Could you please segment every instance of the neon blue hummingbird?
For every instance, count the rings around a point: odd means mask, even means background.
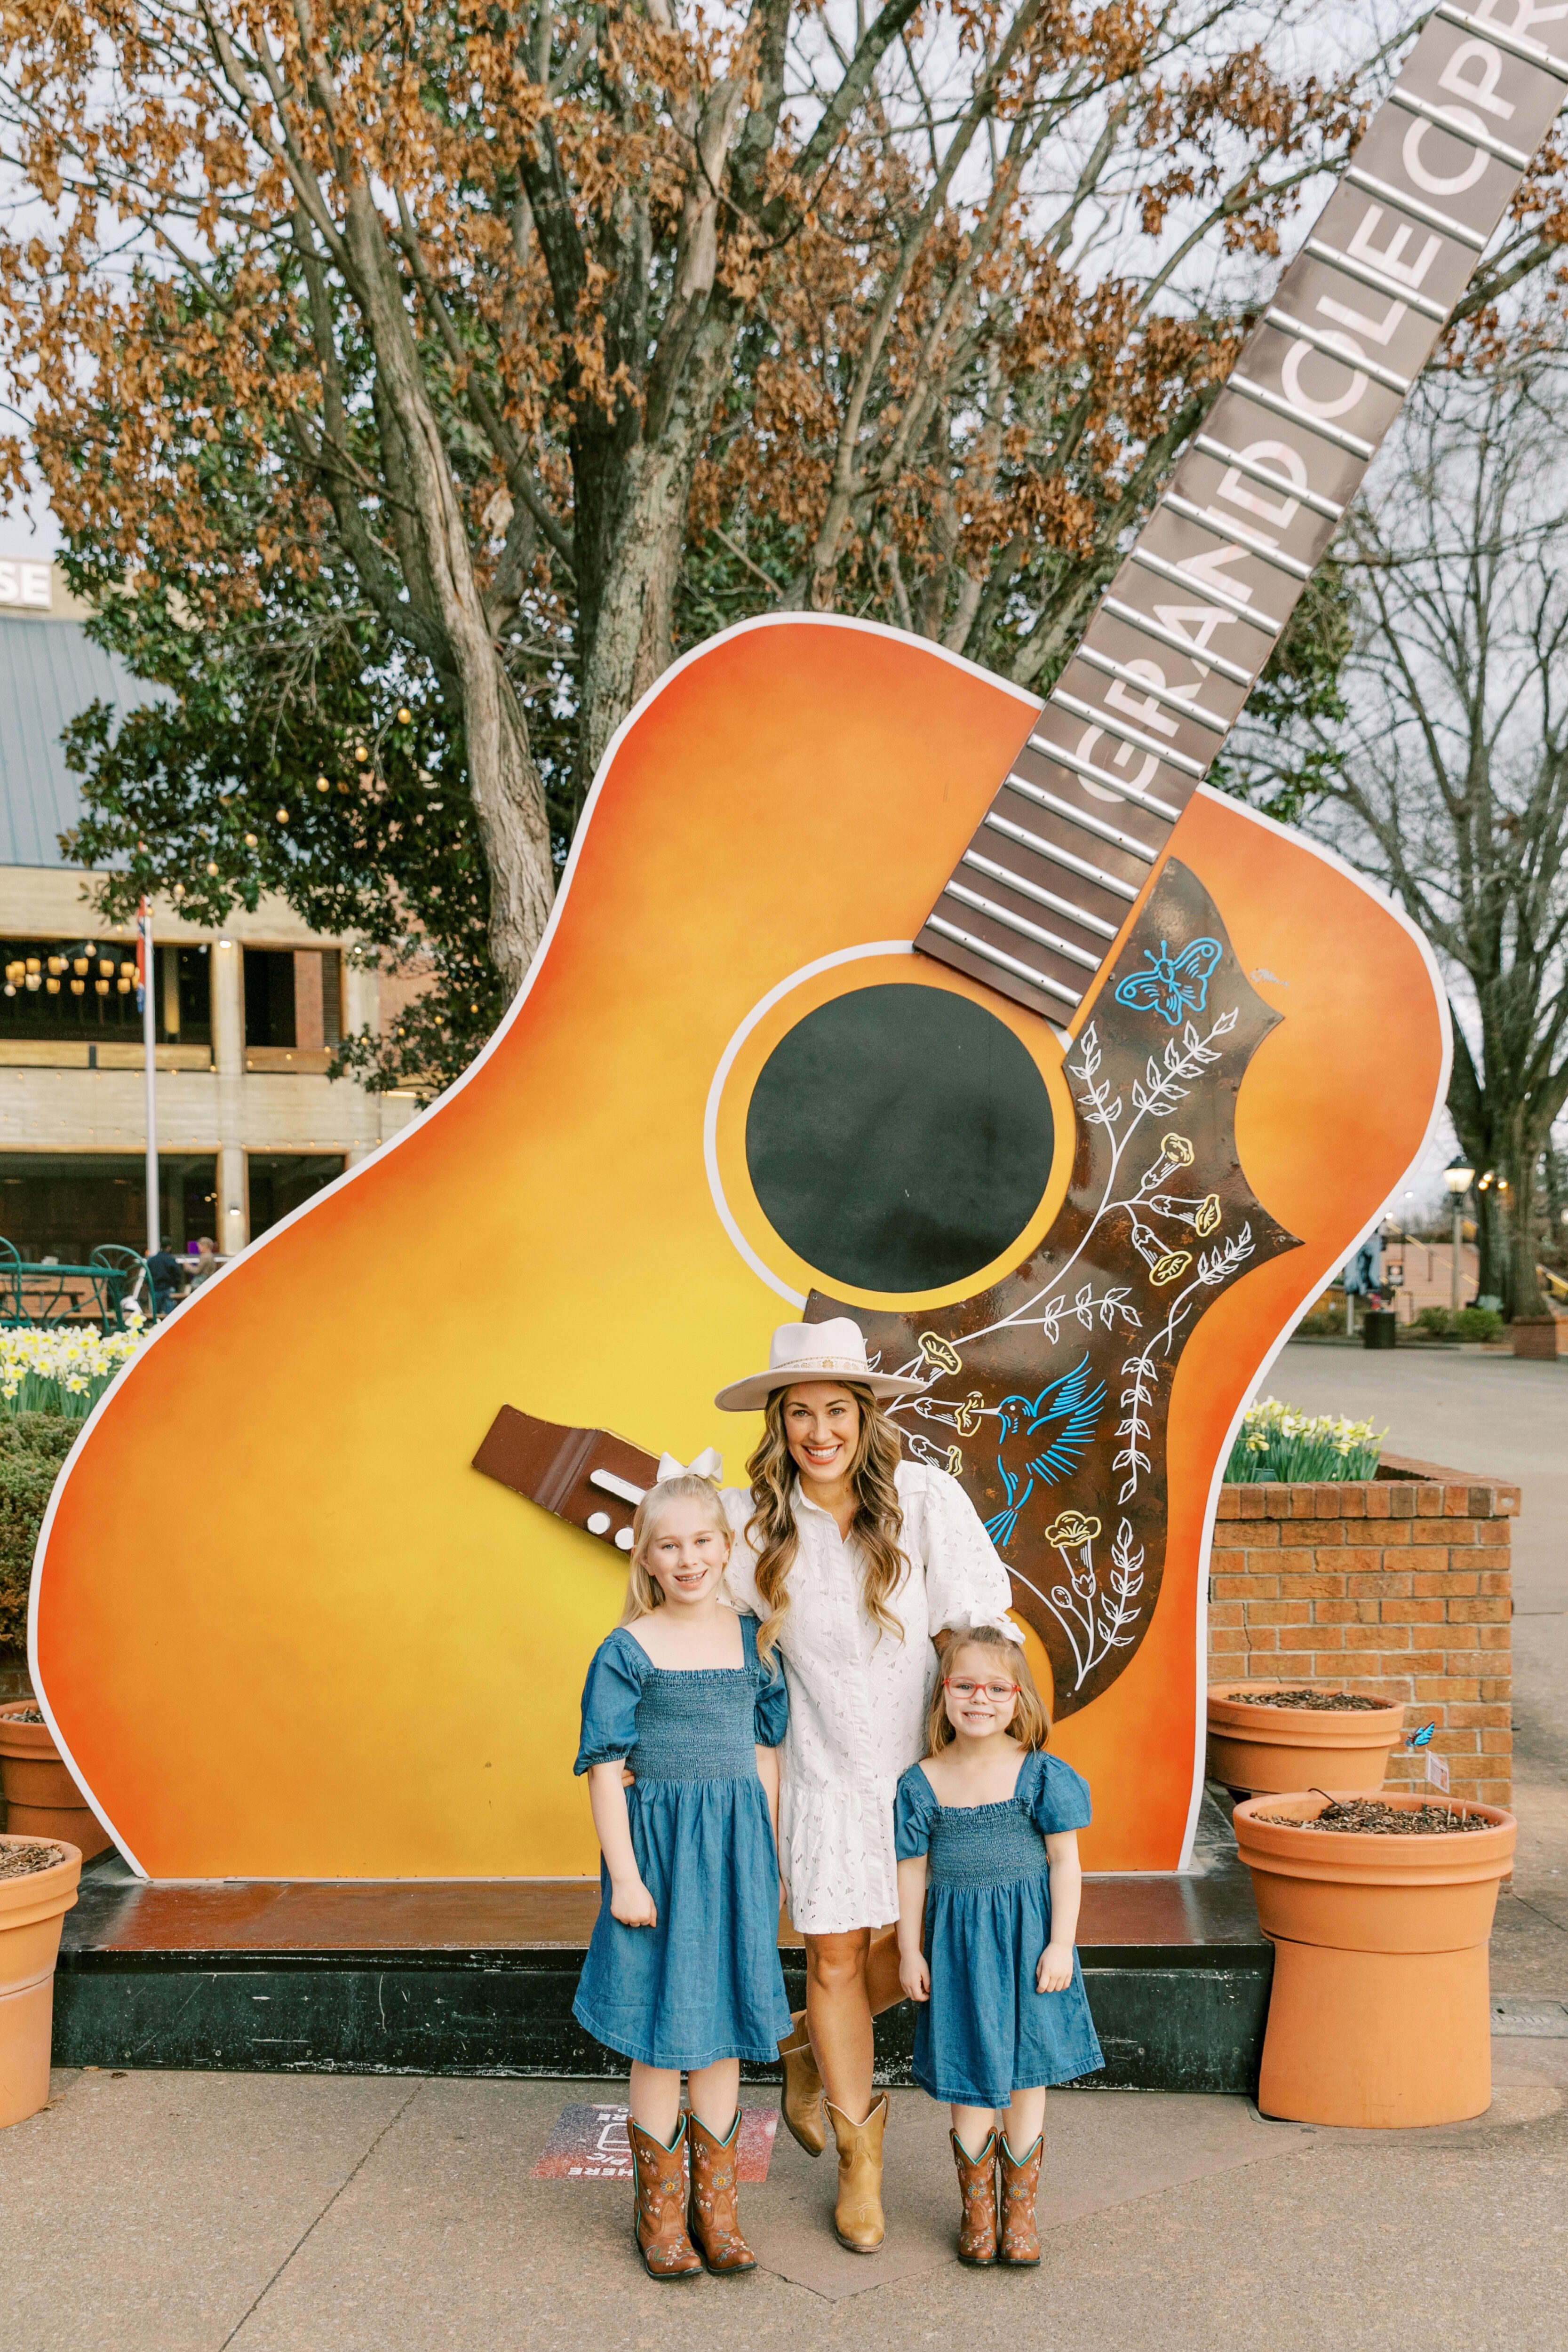
[[[1092,1443],[1106,1393],[1103,1381],[1090,1385],[1089,1360],[1087,1354],[1076,1367],[1046,1387],[1032,1400],[1021,1394],[1006,1396],[994,1410],[1000,1423],[997,1465],[1006,1496],[1005,1507],[986,1522],[987,1532],[999,1548],[1008,1544],[1037,1483],[1052,1486],[1077,1469]]]

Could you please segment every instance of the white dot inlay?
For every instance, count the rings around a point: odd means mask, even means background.
[[[624,1551],[629,1551],[634,1541],[632,1529],[628,1527],[618,1531],[615,1538],[616,1546]]]
[[[612,1524],[610,1513],[598,1511],[591,1514],[586,1522],[588,1531],[601,1537],[607,1533]]]

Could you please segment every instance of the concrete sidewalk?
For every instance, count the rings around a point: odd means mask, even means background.
[[[630,2189],[622,2182],[530,2177],[563,2104],[624,2096],[619,2085],[89,2073],[64,2078],[47,2112],[0,2136],[0,2305],[6,2352],[420,2352],[458,2346],[491,2352],[643,2352],[677,2332],[723,2347],[891,2347],[946,2341],[1035,2352],[1350,2352],[1415,2344],[1428,2352],[1558,2352],[1568,2337],[1568,2040],[1499,2042],[1495,2105],[1477,2124],[1400,2136],[1339,2133],[1260,2122],[1245,2100],[1064,2092],[1048,2103],[1045,2260],[1037,2273],[967,2273],[952,2258],[957,2202],[942,2113],[918,2093],[895,2093],[889,2140],[889,2242],[877,2258],[843,2253],[829,2232],[833,2172],[781,2137],[767,2182],[743,2190],[743,2218],[763,2268],[746,2280],[665,2286],[645,2279],[630,2245]]]

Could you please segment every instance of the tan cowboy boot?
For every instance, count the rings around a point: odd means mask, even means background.
[[[856,2125],[829,2101],[823,2102],[836,2138],[838,2158],[838,2183],[835,2214],[835,2230],[841,2244],[856,2253],[874,2253],[884,2241],[885,2226],[881,2198],[883,2140],[889,2108],[885,2094],[860,2125]]]
[[[783,2067],[781,2110],[784,2124],[799,2145],[814,2158],[823,2154],[827,2139],[823,2110],[823,2089],[804,2011],[793,2015],[791,2034],[778,2046]]]
[[[741,2119],[738,2107],[729,2133],[721,2140],[693,2115],[689,2121],[691,2179],[689,2229],[708,2270],[718,2276],[732,2276],[754,2270],[756,2262],[739,2230],[737,2179],[738,2141]]]
[[[672,2145],[667,2147],[628,2116],[627,2128],[634,2163],[635,2238],[648,2274],[657,2280],[672,2280],[702,2275],[703,2263],[686,2231],[685,2218],[689,2197],[687,2119],[683,2115]]]
[[[994,2129],[987,2137],[979,2157],[972,2158],[955,2129],[950,2133],[963,2200],[963,2215],[957,2250],[959,2262],[970,2266],[989,2266],[997,2260],[996,2161],[998,2138]]]
[[[1038,2266],[1041,2257],[1036,2214],[1036,2201],[1043,2153],[1043,2136],[1039,2136],[1022,2158],[1015,2158],[1005,2135],[999,2140],[1002,2236],[999,2258],[1003,2263],[1016,2266]]]

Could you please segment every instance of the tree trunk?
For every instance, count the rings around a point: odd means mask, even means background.
[[[675,592],[685,544],[692,478],[701,441],[697,426],[708,419],[732,341],[732,335],[719,322],[705,339],[707,349],[692,361],[679,413],[657,442],[634,447],[623,461],[614,528],[606,536],[602,570],[589,586],[579,571],[584,646],[578,721],[577,793],[583,803],[613,735],[636,703],[660,677],[673,657]]]
[[[1494,1185],[1477,1192],[1478,1297],[1500,1297],[1507,1310],[1507,1253],[1501,1245],[1498,1211],[1498,1195]]]
[[[1536,1319],[1549,1312],[1538,1275],[1537,1186],[1541,1150],[1541,1139],[1528,1132],[1516,1153],[1509,1154],[1505,1222],[1508,1247],[1506,1308],[1510,1319]]]
[[[387,254],[384,226],[363,184],[351,196],[346,226],[348,247],[357,266],[356,294],[374,348],[379,384],[401,437],[400,457],[414,509],[435,618],[444,634],[461,704],[469,791],[490,876],[489,940],[492,961],[510,990],[520,988],[543,930],[554,893],[548,823],[542,782],[531,755],[523,713],[495,644],[474,572],[468,526],[441,432],[426,385],[400,283]]]
[[[584,800],[610,740],[629,710],[668,667],[672,656],[674,593],[684,541],[690,465],[662,451],[638,448],[627,461],[617,529],[612,538],[592,632],[585,632],[578,722],[578,798]]]

